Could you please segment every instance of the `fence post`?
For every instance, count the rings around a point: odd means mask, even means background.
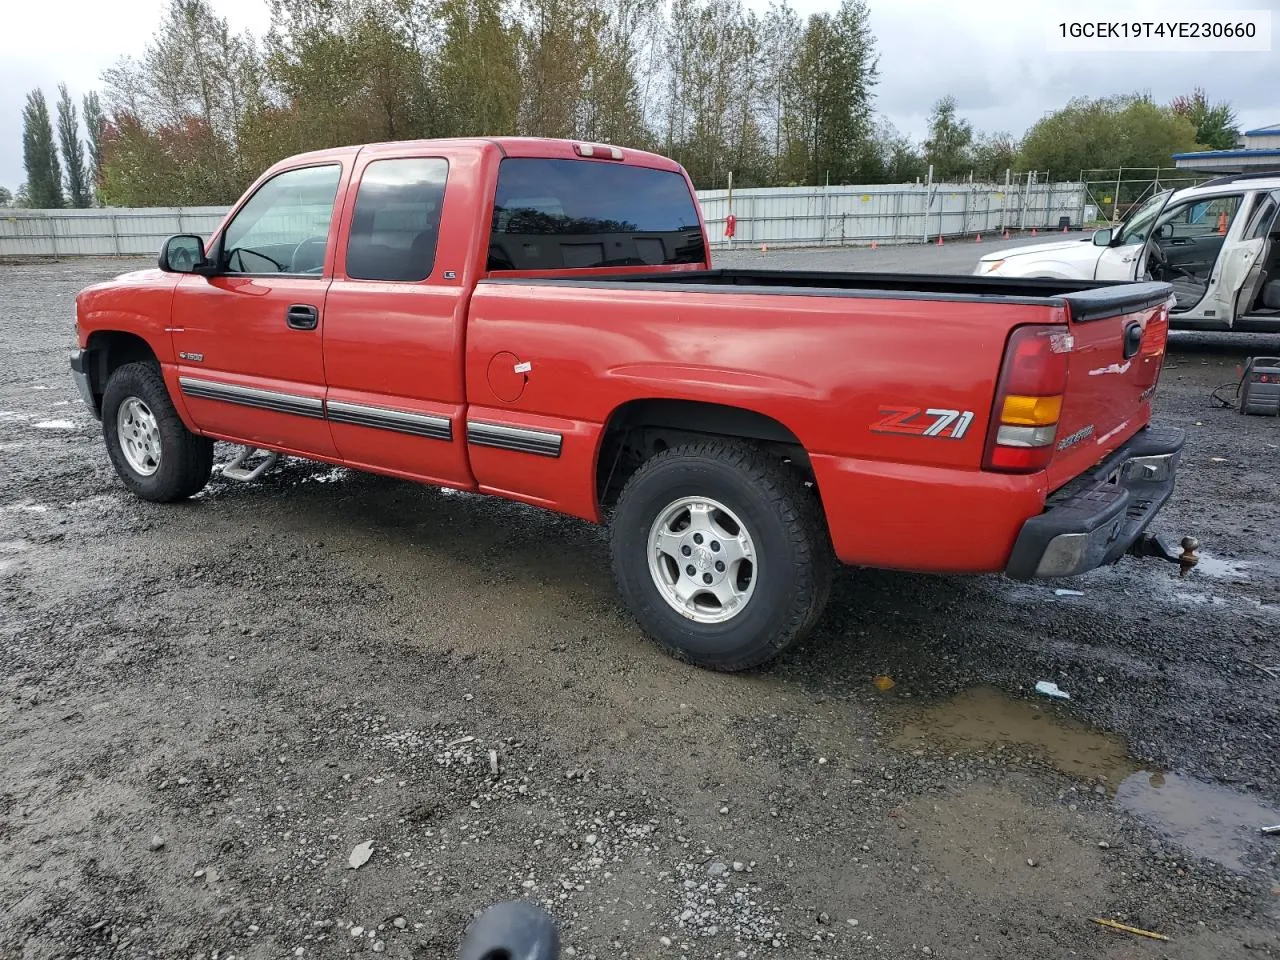
[[[118,220],[117,215],[113,213],[110,217],[111,230],[114,250],[117,257],[122,255],[121,244],[118,227]]]
[[[51,254],[54,258],[58,256],[58,248],[56,234],[56,220],[46,212],[45,221],[48,227],[48,232]]]
[[[931,206],[933,176],[934,168],[931,163],[928,168],[925,188],[923,214],[922,219],[923,223],[922,236],[922,243],[928,243],[928,219]]]

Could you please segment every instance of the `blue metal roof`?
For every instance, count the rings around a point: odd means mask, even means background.
[[[1280,148],[1271,149],[1248,149],[1207,151],[1183,153],[1173,155],[1173,159],[1177,160],[1188,159],[1216,159],[1280,157]]]
[[[1245,136],[1255,136],[1280,135],[1280,124],[1276,124],[1243,132]]]

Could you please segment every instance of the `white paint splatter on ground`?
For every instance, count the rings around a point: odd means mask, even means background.
[[[76,424],[71,420],[50,420],[37,422],[33,425],[36,429],[51,430],[72,430],[76,429]]]

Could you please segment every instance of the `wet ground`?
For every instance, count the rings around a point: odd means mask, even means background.
[[[1203,958],[1280,955],[1280,839],[1259,830],[1280,821],[1280,470],[1280,423],[1212,407],[1208,396],[1248,353],[1280,352],[1276,340],[1177,336],[1157,399],[1158,416],[1191,432],[1178,490],[1161,528],[1199,537],[1207,559],[1184,579],[1172,565],[1142,560],[1053,585],[846,570],[816,636],[764,672],[722,677],[679,665],[648,644],[615,601],[599,530],[527,508],[294,461],[252,486],[214,481],[196,501],[177,507],[148,506],[125,495],[65,371],[75,290],[133,264],[82,262],[0,268],[0,957],[337,957],[360,953],[448,958],[471,914],[493,900],[528,896],[552,909],[576,958],[1014,957]],[[821,251],[809,264],[864,267],[854,251]],[[1170,937],[1162,942],[1097,925],[1104,918]],[[1034,693],[1039,680],[1056,683],[1068,700]],[[352,850],[369,841],[371,859],[352,869]]]

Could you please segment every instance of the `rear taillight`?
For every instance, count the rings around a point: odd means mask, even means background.
[[[1051,460],[1067,381],[1068,356],[1075,342],[1066,326],[1024,326],[1014,330],[1008,341],[996,394],[983,465],[985,469],[1013,473],[1029,473],[1044,469]]]

